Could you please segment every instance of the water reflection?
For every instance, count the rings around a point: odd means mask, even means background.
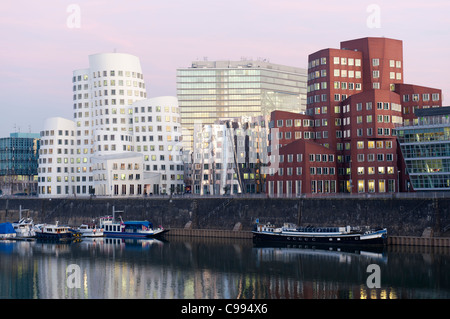
[[[172,236],[169,241],[149,240],[129,240],[102,238],[84,239],[78,242],[56,244],[36,241],[30,242],[0,242],[0,298],[27,298],[52,299],[56,298],[93,299],[104,298],[199,299],[254,299],[302,298],[313,299],[347,299],[445,298],[450,298],[450,253],[448,249],[417,248],[393,246],[386,250],[369,250],[325,248],[302,246],[280,247],[257,247],[249,240],[212,240],[178,237]],[[367,289],[366,281],[369,274],[366,270],[369,264],[378,264],[381,270],[381,289]],[[72,288],[68,282],[72,274],[66,272],[69,265],[78,265],[80,272],[80,288]]]

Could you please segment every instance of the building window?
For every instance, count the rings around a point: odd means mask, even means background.
[[[375,180],[369,180],[368,183],[368,190],[370,193],[375,192]]]
[[[358,180],[358,193],[364,193],[365,191],[365,186],[364,188],[365,181],[363,180]]]

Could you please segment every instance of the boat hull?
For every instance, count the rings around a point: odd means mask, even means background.
[[[387,234],[385,230],[381,230],[368,234],[355,233],[351,234],[327,235],[308,234],[308,235],[291,234],[281,233],[261,232],[253,231],[253,240],[256,242],[270,242],[287,244],[285,243],[323,244],[332,245],[336,244],[341,245],[368,245],[372,246],[377,245],[382,246],[387,244]]]
[[[138,238],[136,239],[143,238],[155,238],[159,237],[165,233],[169,231],[167,230],[160,230],[162,231],[158,231],[146,233],[141,233],[135,232],[137,233],[131,232],[114,232],[104,231],[103,235],[107,237],[120,238]]]
[[[89,238],[96,237],[104,237],[104,233],[103,232],[101,233],[83,232],[81,232],[81,237],[91,237]]]
[[[73,234],[71,233],[62,233],[56,234],[48,233],[36,232],[35,237],[36,239],[49,240],[59,241],[60,240],[68,240],[74,238]]]
[[[16,238],[16,233],[1,233],[0,235],[0,239],[4,239],[2,240]]]

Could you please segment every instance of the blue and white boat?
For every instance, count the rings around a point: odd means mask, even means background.
[[[100,218],[100,226],[103,230],[103,234],[107,237],[130,238],[144,238],[159,237],[164,233],[169,231],[161,227],[154,228],[152,223],[148,221],[129,221],[123,222],[122,218],[120,218],[120,221],[115,221],[113,217],[109,216]]]
[[[11,239],[16,237],[16,233],[12,224],[8,222],[4,223],[0,223],[0,239]]]

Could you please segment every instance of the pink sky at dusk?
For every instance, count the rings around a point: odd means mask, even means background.
[[[274,63],[306,68],[308,55],[323,48],[339,48],[341,41],[371,36],[403,40],[404,82],[442,89],[444,106],[450,105],[450,76],[450,4],[449,0],[409,1],[356,1],[244,0],[238,1],[192,0],[188,1],[174,0],[132,0],[128,1],[110,0],[42,0],[38,1],[4,0],[0,8],[0,98],[1,102],[0,137],[6,137],[12,132],[39,132],[46,118],[58,115],[72,120],[72,70],[88,67],[88,55],[115,51],[133,54],[139,57],[145,78],[148,96],[176,95],[176,68],[189,66],[194,59],[218,60],[222,59],[239,60],[243,57],[264,58]],[[68,28],[67,21],[70,15],[66,10],[71,3],[80,7],[80,28]],[[380,8],[380,28],[368,28],[367,19],[372,13],[366,10],[373,3]]]

